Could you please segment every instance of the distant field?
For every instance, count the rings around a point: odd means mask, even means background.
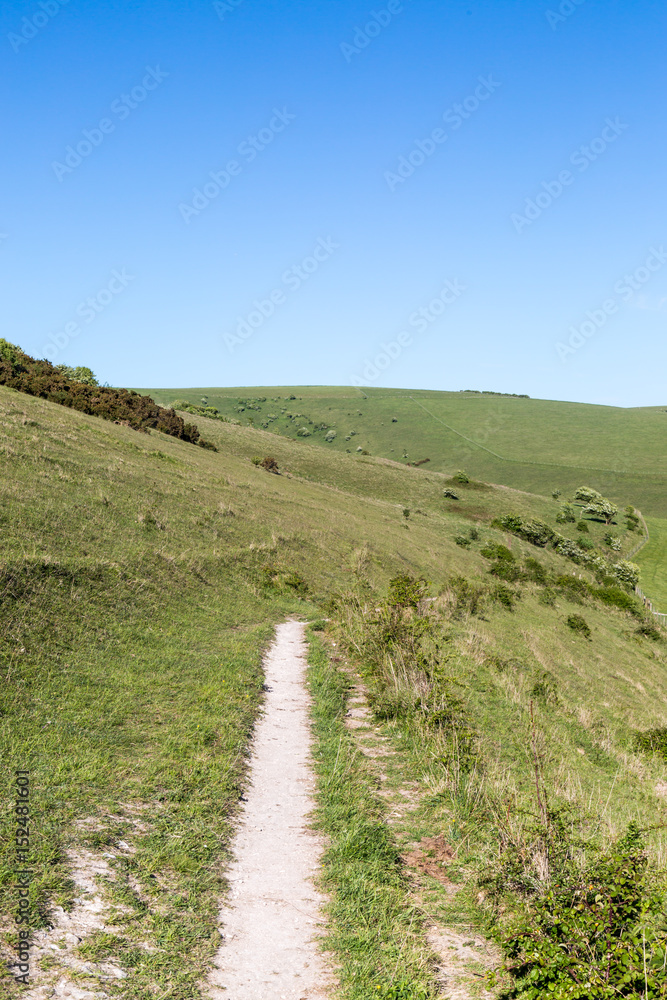
[[[201,406],[203,398],[227,417],[297,440],[302,427],[309,431],[307,440],[332,450],[356,452],[362,450],[404,463],[429,459],[429,471],[450,471],[463,467],[475,477],[548,496],[556,487],[566,493],[585,483],[594,487],[623,504],[634,503],[648,516],[667,518],[667,407],[626,409],[594,405],[464,393],[373,389],[363,390],[341,387],[253,387],[249,388],[143,389],[163,405],[182,399]],[[337,434],[329,443],[324,438],[331,429]]]

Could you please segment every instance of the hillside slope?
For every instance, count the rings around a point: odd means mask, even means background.
[[[667,544],[667,407],[652,407],[629,409],[484,394],[331,387],[256,387],[233,389],[146,390],[162,404],[184,399],[201,407],[202,399],[228,418],[297,440],[305,427],[309,440],[333,451],[366,451],[404,464],[429,459],[427,470],[443,472],[463,468],[476,478],[547,496],[555,489],[570,493],[585,481],[620,504],[634,503],[649,520],[649,527],[655,543],[637,558],[645,573],[646,591],[660,610],[667,611],[667,562],[658,556]],[[336,432],[332,440],[325,440],[330,429]]]
[[[154,432],[147,435],[7,389],[0,389],[0,559],[2,612],[0,738],[8,767],[32,771],[36,828],[31,847],[31,903],[37,927],[55,904],[73,905],[72,851],[111,850],[121,939],[95,938],[86,960],[101,963],[110,950],[122,968],[132,968],[132,994],[124,983],[104,987],[124,996],[195,996],[217,942],[217,903],[225,887],[226,850],[245,776],[247,743],[262,697],[261,654],[275,622],[294,612],[312,617],[334,594],[353,590],[371,611],[394,576],[424,576],[445,610],[449,661],[484,739],[518,804],[531,794],[525,741],[527,704],[532,700],[553,751],[551,771],[558,793],[592,812],[608,840],[634,818],[654,828],[665,818],[666,763],[633,752],[634,733],[667,724],[665,639],[641,631],[641,609],[609,606],[589,568],[491,525],[495,518],[510,513],[556,526],[557,501],[500,486],[451,482],[446,474],[278,436],[264,430],[204,418],[197,422],[218,453]],[[1,866],[5,913],[13,908],[12,853]],[[649,836],[652,858],[665,860],[664,832],[656,828]],[[3,792],[3,844],[10,845],[12,804]],[[601,552],[607,527],[591,519],[588,535]],[[637,537],[619,525],[620,559]],[[591,638],[567,624],[574,614],[586,619]],[[252,462],[270,455],[277,461],[278,476]],[[578,536],[574,524],[557,526],[573,542]],[[16,996],[14,984],[5,978],[0,995]],[[133,851],[117,853],[120,840]]]

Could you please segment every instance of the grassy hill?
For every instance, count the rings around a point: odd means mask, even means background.
[[[622,505],[631,502],[643,511],[655,542],[638,556],[646,584],[645,589],[660,610],[667,611],[667,565],[660,555],[667,544],[667,407],[629,409],[486,394],[327,387],[256,387],[232,389],[146,390],[162,405],[181,399],[201,407],[203,399],[227,418],[266,429],[296,441],[307,440],[338,452],[363,450],[404,464],[429,459],[424,469],[440,472],[463,468],[476,478],[547,496],[556,488],[570,494],[584,481]],[[337,436],[325,440],[332,429]],[[305,427],[309,437],[299,437]]]
[[[443,668],[428,681],[443,710],[445,676],[455,676],[475,749],[475,770],[520,812],[532,803],[531,760],[527,748],[530,703],[551,753],[543,766],[555,799],[577,808],[606,845],[634,819],[646,828],[652,863],[665,867],[667,762],[634,751],[636,732],[667,726],[667,646],[660,633],[651,633],[629,595],[599,583],[589,568],[493,525],[505,513],[546,523],[573,542],[581,537],[574,524],[557,525],[552,488],[611,483],[611,467],[598,478],[573,465],[538,466],[539,493],[516,489],[494,473],[465,484],[449,478],[459,465],[474,474],[489,455],[478,445],[463,445],[403,394],[381,393],[361,402],[347,390],[298,390],[239,411],[238,396],[207,396],[239,424],[197,416],[197,423],[217,453],[157,432],[144,434],[13,390],[0,388],[0,602],[3,624],[0,641],[0,739],[7,768],[31,770],[34,815],[31,904],[36,926],[45,924],[52,905],[71,906],[75,895],[68,850],[112,850],[121,838],[133,851],[115,855],[108,885],[120,933],[95,937],[82,957],[97,963],[110,954],[133,973],[129,981],[105,983],[105,991],[126,997],[195,998],[217,943],[217,910],[235,812],[245,777],[248,738],[262,699],[261,655],[274,622],[292,613],[315,619],[325,606],[342,643],[357,641],[393,578],[405,574],[429,580]],[[460,839],[465,794],[457,806],[437,783],[449,772],[440,728],[409,721],[428,705],[397,708],[396,694],[378,682],[376,705],[415,751],[415,771],[434,794],[431,821]],[[529,400],[492,400],[460,399],[469,417],[459,425],[479,437],[496,404],[530,434]],[[650,505],[654,479],[642,476],[638,447],[625,452],[629,470],[613,492],[622,504]],[[4,789],[1,815],[5,853],[0,865],[3,913],[14,909],[11,790]],[[467,879],[496,849],[491,825],[467,819]],[[646,456],[659,444],[659,411],[636,411],[636,433]],[[296,422],[337,428],[334,442],[296,435]],[[590,519],[588,536],[602,553],[607,527]],[[636,535],[619,524],[620,559],[636,545]],[[509,427],[485,445],[509,448],[514,435]],[[514,443],[521,469],[529,469],[530,446]],[[271,455],[281,474],[273,474],[252,461]],[[424,468],[407,467],[402,447],[410,460],[432,457]],[[489,456],[487,469],[520,468]],[[19,995],[5,976],[0,996]],[[440,411],[453,419],[455,396]],[[612,445],[595,460],[612,462]],[[11,928],[3,924],[8,960]],[[644,483],[641,503],[632,488]]]

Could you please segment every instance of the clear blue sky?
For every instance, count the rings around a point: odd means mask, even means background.
[[[667,357],[666,8],[660,0],[377,0],[200,0],[105,0],[8,0],[0,12],[4,135],[0,216],[0,269],[4,315],[2,335],[36,356],[91,366],[102,380],[116,385],[181,386],[366,383],[379,386],[448,389],[476,388],[620,405],[667,404],[664,376]]]

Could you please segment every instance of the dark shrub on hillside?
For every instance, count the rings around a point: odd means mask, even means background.
[[[75,381],[45,360],[36,360],[26,354],[19,348],[4,341],[0,347],[0,384],[40,398],[141,431],[154,429],[188,442],[215,449],[201,440],[198,428],[192,424],[186,424],[173,410],[160,407],[150,398],[129,390],[98,386]]]
[[[616,607],[629,612],[636,617],[641,617],[641,610],[639,602],[626,591],[616,586],[605,586],[592,590],[594,596],[605,604]]]
[[[592,633],[590,627],[583,617],[575,614],[568,617],[566,622],[570,629],[582,635],[587,639],[590,639]]]
[[[660,641],[664,636],[652,620],[648,620],[643,621],[636,630],[636,633],[654,641]]]
[[[539,547],[544,547],[555,538],[555,532],[546,523],[536,520],[526,520],[518,514],[507,514],[493,522],[492,526],[499,527],[514,534]]]
[[[423,579],[417,579],[406,574],[392,579],[390,583],[387,603],[390,607],[401,608],[417,608],[421,600],[428,594],[428,583]]]
[[[548,574],[546,568],[537,560],[531,557],[528,557],[525,562],[525,571],[527,579],[535,583],[542,585],[546,585],[548,581]]]

